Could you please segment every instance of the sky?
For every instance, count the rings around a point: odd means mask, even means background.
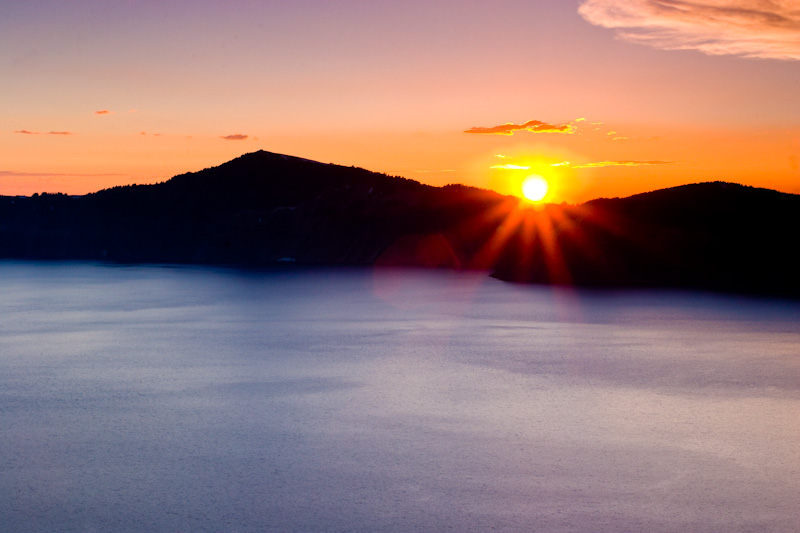
[[[118,185],[161,182],[181,173],[202,170],[259,149],[412,178],[433,185],[460,183],[517,195],[522,178],[537,173],[550,183],[547,201],[577,203],[600,197],[624,196],[682,184],[720,180],[800,194],[800,0],[421,0],[101,1],[3,0],[0,13],[0,195],[58,192],[82,194]]]

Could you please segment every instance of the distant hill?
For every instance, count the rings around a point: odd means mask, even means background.
[[[141,262],[265,265],[284,260],[312,263],[367,265],[379,262],[398,265],[461,266],[459,258],[468,256],[470,243],[464,241],[465,251],[443,253],[438,260],[432,250],[424,257],[415,255],[418,247],[425,248],[429,236],[445,234],[474,217],[478,217],[505,198],[490,191],[458,186],[436,188],[403,178],[261,151],[247,154],[219,166],[177,176],[161,184],[117,187],[78,197],[49,193],[32,197],[0,197],[0,257],[36,259],[78,259]],[[458,243],[458,235],[448,235],[447,242]]]
[[[518,231],[497,263],[494,275],[501,279],[522,282],[567,284],[607,287],[625,286],[687,288],[771,294],[800,297],[800,256],[797,252],[797,236],[800,229],[800,196],[723,182],[714,182],[680,186],[622,198],[594,200],[582,205],[568,208],[558,215],[548,243],[522,244],[529,240]],[[531,255],[540,259],[527,259]]]
[[[0,258],[47,260],[99,260],[125,262],[222,264],[260,266],[286,261],[319,264],[415,266],[486,269],[499,279],[522,282],[621,287],[635,286],[680,287],[800,296],[799,265],[794,252],[800,209],[800,196],[718,182],[677,187],[619,199],[600,199],[576,206],[547,206],[535,209],[516,198],[465,186],[432,187],[403,178],[261,151],[198,172],[180,175],[160,184],[117,187],[78,197],[50,193],[28,197],[0,197]]]

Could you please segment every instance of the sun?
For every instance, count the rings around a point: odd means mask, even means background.
[[[541,175],[533,174],[527,177],[523,180],[521,185],[523,196],[528,200],[534,202],[539,202],[547,195],[548,189],[548,183]]]

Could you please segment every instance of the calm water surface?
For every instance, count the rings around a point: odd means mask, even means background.
[[[247,272],[221,269],[0,263],[0,531],[665,531],[800,531],[800,304],[689,293],[569,291],[511,285],[474,273],[351,270]]]

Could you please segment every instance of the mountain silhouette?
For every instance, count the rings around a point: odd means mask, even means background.
[[[363,265],[377,263],[459,267],[447,253],[447,264],[408,255],[429,236],[443,233],[473,216],[477,216],[505,198],[492,192],[458,186],[436,188],[403,178],[261,151],[247,154],[219,166],[174,177],[164,183],[117,187],[78,197],[55,194],[0,198],[0,257],[38,259],[80,259],[137,262],[265,265],[288,258],[300,262]],[[454,235],[447,242],[459,240]]]
[[[593,200],[584,204],[535,207],[517,198],[462,185],[433,187],[408,179],[259,150],[203,171],[179,175],[160,184],[117,187],[78,197],[45,193],[31,197],[0,197],[0,258],[47,260],[98,260],[137,263],[180,263],[264,266],[286,261],[314,264],[417,266],[489,270],[499,279],[521,282],[610,287],[675,287],[800,296],[799,262],[794,251],[800,196],[721,182],[688,185],[621,198]]]
[[[723,182],[711,182],[676,187],[640,194],[626,198],[598,199],[579,206],[566,208],[560,214],[547,242],[538,241],[524,245],[529,239],[517,232],[497,263],[494,275],[501,279],[522,282],[572,284],[580,286],[688,288],[794,296],[800,296],[800,258],[795,249],[796,236],[800,225],[800,196]]]

